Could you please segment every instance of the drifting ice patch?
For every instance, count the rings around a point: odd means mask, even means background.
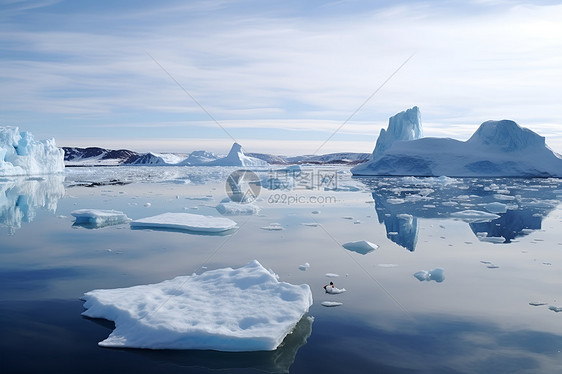
[[[551,310],[558,313],[558,312],[562,312],[562,307],[559,307],[551,305],[550,307],[549,305],[549,310]]]
[[[271,231],[279,231],[284,230],[283,226],[279,223],[271,223],[267,226],[260,227],[262,228],[260,229]]]
[[[250,203],[246,204],[239,203],[230,201],[231,202],[223,202],[217,205],[216,209],[220,214],[225,215],[255,215],[259,213],[261,209],[256,205]]]
[[[341,302],[327,301],[325,301],[321,303],[322,306],[329,307],[334,307],[343,305],[343,303]]]
[[[377,249],[379,246],[375,244],[368,241],[362,240],[360,241],[354,241],[345,243],[342,245],[345,249],[359,253],[364,255],[373,251]]]
[[[338,294],[346,292],[346,289],[344,288],[340,289],[335,287],[327,286],[325,290],[326,290],[326,293],[333,294]]]
[[[428,271],[424,271],[424,270],[416,272],[414,275],[415,279],[416,278],[420,281],[433,281],[431,280],[441,283],[444,279],[444,269],[440,268],[438,268]]]
[[[129,222],[130,220],[123,212],[112,210],[90,209],[79,209],[71,212],[71,215],[76,217],[75,224],[83,224],[92,225],[98,227],[103,226],[114,225]]]
[[[216,217],[185,213],[166,213],[132,221],[130,224],[132,228],[152,228],[175,229],[202,232],[221,232],[230,230],[236,228],[237,226],[236,222],[224,217]]]
[[[309,309],[313,302],[310,287],[305,284],[299,286],[279,281],[277,275],[266,269],[256,260],[238,269],[227,268],[209,271],[200,275],[182,276],[156,284],[117,289],[93,290],[83,295],[85,311],[81,315],[93,318],[104,318],[114,321],[116,327],[109,337],[97,344],[105,347],[163,349],[197,349],[227,351],[274,351]]]
[[[304,271],[306,271],[309,267],[310,269],[310,265],[307,261],[305,264],[299,265],[299,270]]]

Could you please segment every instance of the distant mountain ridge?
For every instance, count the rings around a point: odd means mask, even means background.
[[[222,157],[213,153],[200,150],[185,154],[159,153],[151,152],[141,153],[125,149],[114,150],[97,147],[63,147],[65,165],[69,167],[90,166],[151,165],[172,165],[185,166],[194,165],[217,165],[221,164],[220,160],[228,157]],[[254,161],[246,162],[246,166],[263,166],[267,164],[275,165],[306,164],[326,165],[331,164],[356,165],[369,160],[370,153],[341,152],[321,155],[283,156],[261,153],[248,153],[241,156]],[[234,157],[238,152],[237,148],[234,153],[231,148],[230,157]],[[254,160],[260,160],[266,162],[263,164]],[[233,167],[237,165],[229,159]]]

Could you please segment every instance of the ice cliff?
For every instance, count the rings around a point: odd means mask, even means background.
[[[54,139],[36,141],[30,132],[20,132],[17,127],[0,127],[0,176],[32,175],[58,173],[64,171],[64,151],[56,147]]]

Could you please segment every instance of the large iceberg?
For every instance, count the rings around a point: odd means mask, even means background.
[[[39,141],[34,140],[33,135],[29,132],[20,132],[17,127],[0,127],[0,176],[31,175],[58,173],[64,171],[64,151],[56,147],[54,139],[50,139]]]
[[[115,322],[115,330],[98,345],[106,347],[129,347],[155,349],[194,349],[228,351],[274,351],[308,311],[313,302],[310,288],[307,284],[295,285],[279,281],[277,276],[255,260],[245,266],[237,269],[227,268],[208,271],[200,275],[182,276],[156,284],[117,289],[95,290],[84,294],[84,316],[95,318],[104,318]]]
[[[397,126],[393,120],[396,116],[391,118],[387,132],[382,131],[370,160],[351,169],[353,175],[431,176],[476,177],[494,176],[499,177],[562,177],[562,159],[546,146],[545,138],[528,129],[521,127],[511,120],[491,121],[484,122],[468,141],[460,141],[448,138],[421,138],[421,124],[418,116],[406,115],[407,111],[397,115],[402,119]]]

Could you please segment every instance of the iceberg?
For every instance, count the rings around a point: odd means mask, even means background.
[[[59,173],[64,171],[64,151],[56,147],[54,138],[40,141],[36,141],[30,132],[20,132],[18,127],[0,127],[0,176],[14,176],[48,174]]]
[[[217,159],[203,164],[205,166],[238,166],[243,167],[266,166],[270,165],[267,162],[257,158],[251,157],[245,155],[240,144],[234,143],[231,148],[227,156],[222,158]]]
[[[112,210],[90,209],[79,209],[71,212],[71,215],[76,218],[75,223],[77,225],[83,225],[97,227],[101,227],[110,225],[114,225],[129,222],[130,220],[123,212]]]
[[[238,269],[227,268],[208,271],[199,275],[181,276],[156,284],[135,286],[127,288],[94,290],[84,294],[84,316],[92,318],[104,318],[115,322],[115,330],[104,340],[97,344],[104,347],[160,349],[195,349],[239,352],[246,351],[271,351],[276,349],[308,311],[313,302],[311,290],[307,284],[295,285],[279,281],[278,276],[255,260]]]
[[[448,138],[422,138],[419,116],[413,119],[415,106],[410,115],[405,115],[408,111],[400,113],[390,119],[388,131],[382,130],[370,160],[351,169],[352,175],[427,176],[472,177],[562,177],[562,159],[545,145],[545,138],[528,129],[521,127],[512,120],[488,121],[482,123],[475,133],[466,142]]]
[[[183,230],[200,232],[215,233],[231,230],[237,227],[237,223],[227,218],[221,217],[206,216],[188,213],[164,213],[159,215],[140,219],[130,222],[130,226],[133,228],[145,228],[168,229]]]

